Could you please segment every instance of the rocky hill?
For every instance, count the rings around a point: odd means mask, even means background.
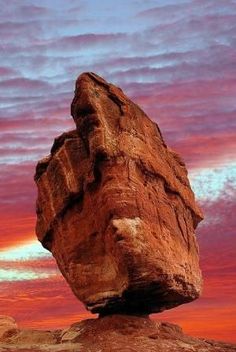
[[[125,315],[110,315],[102,318],[86,320],[76,323],[64,330],[46,331],[25,329],[20,331],[13,319],[9,317],[0,317],[0,352],[64,352],[159,352],[236,352],[236,345],[229,344],[215,341],[195,338],[185,335],[179,326],[173,324],[153,321],[146,317],[131,316]]]

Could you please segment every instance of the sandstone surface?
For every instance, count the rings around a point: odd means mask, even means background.
[[[17,325],[15,321],[12,317],[1,315],[0,316],[0,340],[3,337],[13,333],[16,332],[17,328]]]
[[[64,133],[55,139],[50,155],[38,163],[35,176],[38,189],[36,233],[43,246],[52,252],[62,273],[76,296],[81,300],[90,311],[104,315],[113,313],[144,314],[162,311],[196,299],[200,294],[202,281],[199,266],[198,247],[194,231],[202,216],[201,211],[197,205],[187,177],[187,170],[180,156],[168,147],[164,141],[158,125],[149,119],[145,113],[118,88],[93,73],[84,73],[77,79],[74,99],[71,106],[71,113],[76,125],[76,130]]]
[[[181,328],[176,325],[164,322],[153,321],[147,318],[134,316],[118,315],[112,315],[101,318],[85,320],[74,324],[67,329],[54,331],[24,330],[20,330],[10,337],[0,338],[0,352],[75,352],[141,352],[145,351],[150,352],[231,352],[236,352],[236,345],[209,340],[194,338],[186,335],[182,332]],[[24,339],[21,338],[23,333]]]

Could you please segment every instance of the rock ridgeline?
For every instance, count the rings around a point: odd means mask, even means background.
[[[77,79],[74,99],[71,106],[71,112],[77,129],[64,133],[55,139],[50,155],[39,162],[36,169],[35,179],[38,189],[36,233],[43,246],[52,252],[62,273],[74,293],[91,312],[98,313],[102,316],[109,314],[130,314],[143,315],[162,311],[196,299],[200,294],[202,281],[199,266],[198,248],[194,230],[203,217],[201,211],[197,205],[187,177],[187,170],[181,158],[167,146],[157,125],[118,88],[93,73],[84,73]]]
[[[189,337],[176,325],[149,320],[148,314],[165,310],[196,299],[201,291],[202,280],[198,260],[198,250],[194,230],[203,217],[201,211],[195,202],[193,193],[190,187],[185,166],[180,157],[166,145],[157,124],[151,121],[139,107],[127,98],[121,90],[93,73],[84,73],[78,78],[71,112],[77,129],[64,133],[55,139],[50,155],[39,162],[36,169],[35,179],[38,189],[36,233],[43,246],[52,252],[62,273],[74,293],[91,312],[100,314],[98,319],[89,319],[76,323],[64,330],[47,331],[27,329],[19,329],[13,318],[0,316],[0,352],[119,352],[189,352],[236,352],[236,345]]]
[[[176,325],[162,322],[156,322],[144,317],[121,315],[109,315],[98,319],[89,319],[74,324],[68,328],[63,330],[47,331],[27,329],[19,329],[13,319],[8,317],[0,316],[0,352],[122,352],[141,352],[145,351],[150,352],[236,352],[236,345],[209,340],[193,338],[182,333],[181,328]]]

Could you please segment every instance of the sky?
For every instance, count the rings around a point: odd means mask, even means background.
[[[36,190],[33,178],[37,161],[48,154],[54,138],[63,132],[75,128],[69,111],[77,76],[84,71],[93,71],[118,86],[154,120],[158,123],[166,142],[182,156],[188,168],[190,182],[205,215],[205,219],[196,230],[200,249],[200,262],[204,278],[204,290],[200,299],[160,314],[155,314],[151,318],[166,320],[181,325],[186,333],[198,336],[236,342],[236,240],[235,236],[236,220],[236,107],[235,103],[236,85],[236,0],[230,0],[108,0],[67,1],[55,0],[14,0],[8,1],[0,0],[0,205],[0,314],[13,316],[21,327],[48,328],[62,328],[76,321],[92,316],[74,296],[59,271],[51,254],[42,248],[35,235],[35,212]]]

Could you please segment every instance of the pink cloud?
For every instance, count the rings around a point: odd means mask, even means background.
[[[0,76],[4,77],[5,76],[16,76],[14,75],[18,74],[20,73],[16,70],[12,68],[8,67],[0,67]]]
[[[22,78],[18,77],[19,78],[14,78],[1,81],[0,84],[1,88],[8,89],[19,89],[17,88],[25,89],[29,90],[29,91],[37,89],[38,90],[39,89],[43,90],[46,89],[48,90],[50,86],[47,82],[39,80],[35,80],[21,77]]]

